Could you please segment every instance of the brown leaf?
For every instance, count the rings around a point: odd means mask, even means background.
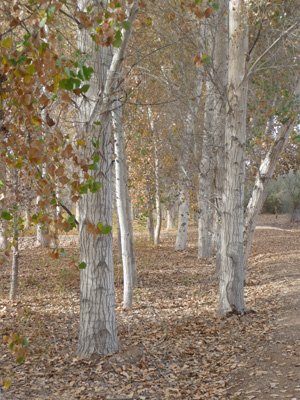
[[[209,18],[213,12],[214,10],[214,9],[212,6],[208,8],[204,11],[204,16],[207,18]]]

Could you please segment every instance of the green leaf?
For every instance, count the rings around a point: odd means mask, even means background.
[[[81,262],[78,266],[79,269],[85,269],[86,267],[86,263],[85,262]]]
[[[71,217],[70,215],[67,221],[68,223],[73,224],[75,223],[75,217],[73,214]]]
[[[36,214],[35,214],[31,217],[33,220],[37,220],[38,219],[38,215]]]
[[[23,338],[22,346],[23,345],[24,346],[28,346],[29,343],[28,342],[27,338]]]
[[[70,78],[70,69],[67,67],[65,67],[64,70],[65,74],[69,77],[67,78]]]
[[[95,193],[99,191],[102,186],[102,183],[100,182],[92,182],[94,183],[90,183],[88,186],[91,193]]]
[[[92,163],[94,164],[90,164],[89,167],[90,170],[98,171],[100,168],[98,163]]]
[[[300,135],[296,135],[298,136],[295,136],[294,141],[298,143],[300,143]]]
[[[0,180],[0,187],[5,187],[5,181],[4,180]]]
[[[62,257],[65,257],[66,255],[66,253],[64,248],[61,248],[60,251]]]
[[[121,47],[122,43],[122,36],[121,31],[117,31],[115,35],[115,39],[112,43],[112,46],[116,48],[117,48]]]
[[[46,9],[46,13],[48,18],[51,19],[54,17],[55,7],[57,6],[53,5],[51,6],[50,6]]]
[[[18,357],[16,361],[17,361],[18,364],[22,364],[23,360],[24,362],[24,357]]]
[[[92,138],[92,144],[95,148],[99,148],[100,142],[99,144],[99,139],[95,139],[97,138],[94,136]],[[94,122],[96,125],[101,125],[101,123],[99,122],[96,123]]]
[[[100,157],[97,153],[94,157],[94,163],[98,163],[100,161]]]
[[[92,124],[99,126],[101,125],[101,122],[97,121],[96,121]]]
[[[97,225],[97,226],[101,231],[102,234],[109,234],[112,230],[112,226],[104,226],[100,221]]]
[[[211,57],[210,56],[206,56],[202,58],[204,59],[203,60],[204,64],[206,64],[210,62],[211,61]]]
[[[2,211],[1,215],[2,219],[3,219],[8,221],[13,219],[13,217],[9,212],[3,211]]]
[[[116,48],[120,48],[122,44],[122,39],[117,39],[112,42],[112,46]]]
[[[81,92],[83,93],[86,93],[88,90],[90,86],[91,85],[85,84],[87,85],[83,85],[81,88]]]
[[[84,81],[89,81],[94,71],[92,67],[88,67],[84,66],[83,67],[79,69],[78,74],[78,78]]]
[[[215,9],[213,10],[218,10],[219,8],[219,3],[218,2],[214,2],[212,5],[212,7]]]
[[[88,190],[88,185],[80,185],[79,189],[79,193],[82,194],[87,194]]]
[[[122,27],[126,30],[129,30],[131,26],[131,22],[129,21],[124,21],[121,23]]]
[[[39,26],[40,28],[44,27],[47,21],[47,17],[45,17],[40,21]]]
[[[78,79],[73,78],[69,78],[67,79],[63,79],[59,82],[59,86],[61,89],[65,89],[69,91],[72,91],[80,87],[80,80]]]

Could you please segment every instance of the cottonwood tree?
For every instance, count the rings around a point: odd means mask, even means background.
[[[120,230],[121,252],[123,268],[124,286],[123,307],[128,310],[132,308],[133,294],[133,286],[137,284],[137,275],[135,259],[132,226],[130,207],[130,200],[128,190],[128,181],[127,160],[125,139],[124,128],[122,118],[122,105],[119,92],[118,93],[117,98],[114,104],[112,112],[112,117],[114,132],[114,138],[116,182],[116,197],[117,211]]]
[[[228,100],[226,112],[225,145],[225,166],[222,221],[221,226],[221,244],[219,282],[219,313],[223,315],[229,312],[244,312],[243,253],[243,211],[245,169],[246,115],[247,93],[246,60],[247,49],[247,18],[242,0],[229,0],[229,51],[227,92]]]
[[[113,270],[112,241],[112,234],[98,235],[112,225],[112,166],[111,143],[111,111],[114,106],[114,94],[131,33],[131,25],[137,14],[137,1],[133,1],[130,7],[127,28],[121,33],[119,38],[115,39],[115,33],[110,26],[113,19],[108,8],[103,6],[103,2],[99,0],[96,4],[87,0],[79,0],[78,5],[80,12],[84,12],[91,6],[104,22],[102,29],[106,31],[104,36],[100,38],[100,43],[94,42],[87,27],[79,27],[78,34],[78,46],[82,55],[91,57],[90,64],[94,71],[90,87],[85,98],[78,105],[79,119],[82,124],[82,139],[86,143],[82,147],[81,158],[93,159],[97,166],[92,172],[93,182],[101,182],[101,188],[97,193],[85,193],[80,200],[80,216],[79,237],[81,262],[86,267],[81,271],[80,294],[80,321],[78,353],[83,356],[89,356],[96,353],[101,354],[113,353],[119,349],[116,327]],[[97,226],[100,232],[88,233],[89,225]],[[117,22],[124,24],[125,15],[117,14]],[[113,51],[111,44],[117,45],[119,51]],[[128,277],[132,279],[130,271]],[[128,289],[132,291],[132,285]],[[130,294],[128,300],[130,305]]]

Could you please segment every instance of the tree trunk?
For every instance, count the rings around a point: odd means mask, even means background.
[[[186,250],[187,248],[187,238],[189,214],[189,194],[188,190],[189,172],[189,160],[191,152],[191,148],[190,147],[195,130],[195,125],[202,89],[203,78],[202,73],[199,69],[196,78],[196,84],[194,92],[193,100],[190,101],[188,115],[185,120],[185,124],[181,141],[181,156],[179,162],[179,201],[178,224],[178,228],[175,246],[175,251]]]
[[[213,244],[216,255],[216,271],[219,272],[220,268],[221,223],[222,209],[222,198],[224,182],[224,161],[225,139],[226,109],[225,107],[226,101],[228,66],[228,34],[225,33],[228,32],[228,0],[219,0],[219,9],[216,14],[215,24],[216,28],[214,54],[213,60],[214,70],[213,76],[215,89],[214,129],[214,174],[213,181],[214,185],[213,189],[214,197],[213,222]]]
[[[210,199],[211,195],[212,159],[211,155],[213,146],[213,125],[214,97],[213,84],[207,80],[206,85],[205,120],[205,126],[203,134],[202,155],[200,165],[198,200],[198,210],[199,214],[198,219],[198,258],[206,258],[212,256],[211,231],[211,214]]]
[[[221,257],[220,280],[219,311],[220,315],[224,315],[229,312],[244,312],[243,260],[243,207],[245,170],[244,166],[246,131],[246,110],[247,86],[245,56],[247,52],[247,26],[243,8],[244,4],[243,0],[229,0],[229,59],[228,82],[228,98],[225,133],[225,172],[222,221],[221,226]]]
[[[132,275],[133,285],[134,287],[138,285],[138,279],[136,263],[135,251],[134,242],[133,230],[132,215],[132,211],[131,200],[130,198],[128,184],[125,187],[126,197],[126,212],[128,219],[129,235],[130,247],[131,255]],[[126,182],[128,183],[128,178],[126,175]]]
[[[10,300],[13,301],[15,300],[17,295],[18,281],[19,254],[18,247],[18,237],[19,239],[18,230],[18,213],[15,211],[13,222],[14,228],[13,244],[12,261],[11,279],[10,288]],[[17,201],[18,181],[18,172],[19,171],[15,170],[12,172],[13,178],[13,182],[15,198],[15,201]]]
[[[173,203],[168,205],[167,214],[167,230],[174,229],[175,227],[176,213],[175,206],[176,208],[175,203]]]
[[[148,221],[147,226],[148,224],[148,240],[153,243],[154,241],[154,223],[153,214],[152,195],[151,196],[150,182],[147,186],[147,198],[148,216]]]
[[[112,233],[103,235],[88,233],[86,227],[91,226],[97,226],[100,222],[106,226],[112,226],[112,165],[111,142],[111,111],[113,107],[114,95],[131,33],[131,28],[127,31],[122,31],[122,45],[112,55],[112,47],[97,47],[91,38],[89,30],[81,27],[78,32],[78,45],[83,54],[89,54],[94,71],[89,90],[78,106],[80,120],[82,128],[82,137],[86,140],[82,150],[81,158],[85,160],[93,160],[95,154],[98,154],[98,167],[90,172],[94,182],[101,182],[102,186],[98,192],[83,194],[80,203],[80,214],[79,237],[81,263],[86,263],[86,267],[80,271],[80,317],[78,355],[87,357],[96,354],[106,354],[116,352],[119,348],[116,326],[112,241]],[[98,7],[98,11],[103,10],[103,2],[99,0],[93,3],[89,0],[78,0],[79,10],[84,10],[88,6]],[[130,14],[128,19],[131,24],[135,18],[138,10],[136,0],[131,5]],[[101,122],[100,126],[94,122]]]
[[[49,224],[45,223],[39,223],[38,225],[37,223],[36,240],[37,244],[42,248],[49,248],[50,244],[49,233]],[[36,200],[37,207],[41,198],[42,197],[38,196]]]
[[[156,223],[154,235],[154,245],[158,245],[160,241],[160,236],[162,221],[162,214],[160,196],[159,168],[158,147],[158,136],[154,126],[154,122],[151,109],[152,108],[148,107],[148,114],[151,130],[155,139],[155,193],[156,215]]]
[[[189,194],[188,189],[181,188],[179,196],[179,200],[178,221],[178,227],[176,241],[175,246],[175,250],[178,251],[186,250],[187,248],[187,235],[188,229],[189,207]]]
[[[128,219],[126,205],[126,192],[125,187],[127,183],[124,178],[128,175],[124,172],[127,167],[126,156],[125,139],[122,118],[122,107],[118,93],[118,98],[114,104],[114,108],[112,112],[113,125],[114,129],[115,153],[116,191],[116,199],[118,219],[120,230],[121,250],[123,269],[124,292],[123,293],[123,306],[126,311],[132,308],[133,296],[133,286],[132,271],[131,252],[129,230]]]
[[[7,232],[7,221],[1,218],[1,212],[4,211],[3,204],[5,204],[6,181],[6,166],[0,159],[0,186],[1,190],[0,197],[0,261],[2,264],[5,260],[5,256],[4,253],[7,249],[8,244],[6,230]]]

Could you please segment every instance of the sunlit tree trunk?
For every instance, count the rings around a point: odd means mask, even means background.
[[[132,274],[133,286],[137,286],[138,282],[138,277],[137,270],[135,253],[134,238],[133,234],[132,209],[131,202],[128,185],[128,178],[126,175],[126,179],[127,185],[125,186],[126,200],[126,211],[128,219],[129,235],[130,246],[131,256]],[[125,172],[128,174],[128,171]]]
[[[4,252],[6,251],[8,243],[7,240],[7,233],[6,235],[7,227],[7,221],[1,218],[1,212],[4,211],[3,204],[5,204],[6,181],[6,166],[0,159],[0,260],[3,262],[5,259]]]
[[[169,204],[167,210],[167,225],[166,229],[168,230],[173,229],[175,228],[176,214],[176,208],[175,210],[176,205],[173,203],[171,204]]]
[[[189,160],[191,153],[191,147],[192,139],[194,135],[195,125],[200,99],[202,88],[202,83],[203,79],[202,72],[198,70],[195,80],[195,86],[193,100],[190,101],[189,108],[189,113],[186,117],[181,142],[181,147],[179,165],[179,199],[178,222],[178,227],[175,246],[175,251],[186,250],[187,248],[187,238],[189,214]]]
[[[81,27],[78,32],[78,44],[81,51],[90,55],[91,59],[90,63],[94,70],[89,90],[78,106],[80,120],[82,128],[82,136],[85,142],[81,156],[85,160],[93,160],[97,153],[98,168],[90,171],[94,182],[101,182],[102,186],[98,192],[94,193],[89,192],[83,195],[80,202],[80,214],[79,237],[81,263],[86,263],[86,268],[82,269],[80,275],[80,318],[78,354],[86,357],[96,354],[104,354],[113,353],[119,349],[116,326],[112,242],[112,234],[96,235],[87,232],[87,226],[94,226],[101,222],[105,226],[112,226],[112,165],[111,142],[111,110],[113,106],[114,95],[129,39],[131,30],[123,32],[123,39],[121,47],[113,54],[111,47],[96,47],[90,36],[89,30]],[[103,2],[99,0],[92,2],[88,0],[79,0],[78,4],[80,11],[92,5],[95,12],[103,10]],[[129,21],[132,22],[135,18],[137,11],[137,3],[135,0],[131,6]],[[94,122],[101,122],[100,126]]]
[[[222,198],[224,182],[224,161],[225,139],[226,111],[226,101],[228,66],[228,0],[219,0],[219,9],[216,14],[215,19],[215,32],[214,55],[213,59],[214,71],[213,75],[215,92],[214,127],[214,133],[213,137],[214,143],[214,163],[213,192],[214,196],[213,221],[213,244],[216,255],[216,271],[220,270],[221,221],[222,211]]]
[[[158,137],[157,133],[155,129],[153,115],[150,107],[148,107],[148,114],[151,130],[155,139],[155,145],[154,149],[155,157],[155,194],[156,216],[156,222],[154,234],[154,245],[158,245],[160,241],[160,236],[162,221],[162,214],[160,196],[160,192],[159,169],[159,164]]]
[[[118,96],[118,100],[115,101],[112,113],[114,132],[115,165],[116,177],[116,199],[118,219],[120,230],[121,253],[122,257],[124,286],[123,297],[123,305],[124,309],[128,310],[132,308],[133,296],[133,289],[132,268],[131,253],[128,218],[131,217],[127,215],[126,200],[126,192],[125,187],[128,183],[124,180],[127,176],[124,170],[127,168],[126,157],[125,139],[122,118],[122,105]]]
[[[222,220],[221,225],[221,253],[220,280],[219,313],[223,315],[229,312],[244,312],[243,251],[243,209],[245,170],[244,166],[246,131],[246,108],[247,90],[246,67],[247,39],[247,21],[243,7],[245,3],[241,0],[229,0],[229,58],[228,81],[228,98],[225,134],[225,171]]]
[[[153,210],[152,197],[150,183],[147,183],[147,201],[148,215],[148,219],[147,223],[148,227],[148,239],[150,242],[154,242],[154,225]]]
[[[15,212],[13,222],[14,229],[13,231],[14,235],[13,237],[12,260],[11,278],[10,287],[10,300],[13,301],[15,300],[17,295],[18,281],[19,258],[18,242],[19,238],[18,231],[18,214],[16,210]],[[16,204],[17,204],[18,190],[18,170],[12,171],[13,179],[13,186]]]
[[[205,123],[203,135],[202,150],[202,155],[200,165],[199,181],[198,204],[198,210],[199,214],[198,219],[198,258],[204,258],[212,256],[211,229],[211,208],[210,204],[211,192],[212,163],[213,135],[213,115],[215,103],[214,100],[214,90],[212,82],[207,79],[206,87],[205,116],[204,114]]]

